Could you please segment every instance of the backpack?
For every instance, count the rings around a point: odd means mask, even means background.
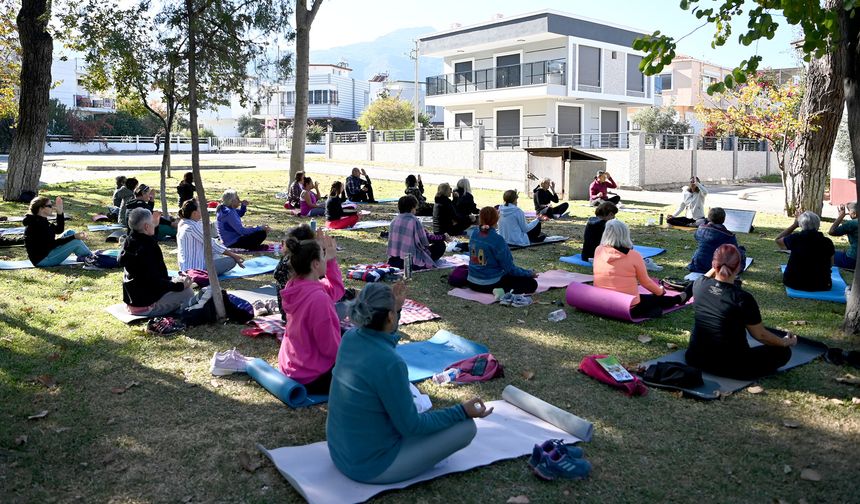
[[[453,287],[458,288],[467,286],[468,269],[468,265],[462,265],[458,266],[452,270],[448,277],[448,283]]]
[[[605,355],[587,355],[581,361],[579,367],[579,371],[601,382],[622,390],[627,396],[643,396],[648,394],[648,388],[638,376],[633,375],[633,380],[625,382],[619,382],[608,373],[596,360],[608,357]]]
[[[650,365],[641,375],[644,380],[649,383],[681,388],[696,388],[704,385],[701,370],[683,363],[669,361],[667,362],[660,362]]]
[[[205,270],[193,269],[189,269],[184,272],[190,279],[200,287],[204,287],[209,286],[210,282],[209,281],[208,272]]]
[[[99,268],[106,269],[119,268],[120,266],[118,259],[119,251],[117,250],[98,250],[93,253],[93,259],[91,264]]]
[[[486,381],[499,377],[504,377],[504,371],[503,367],[495,357],[489,353],[483,353],[458,361],[447,366],[447,369],[453,368],[460,369],[460,374],[453,380],[458,383],[468,383]]]

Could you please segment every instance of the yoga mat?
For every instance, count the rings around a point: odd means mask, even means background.
[[[30,269],[36,267],[28,260],[10,260],[8,261],[0,261],[0,270],[11,270]],[[66,266],[84,264],[77,262],[75,255],[70,255],[67,259],[62,262],[60,266]]]
[[[128,311],[125,303],[118,303],[104,308],[105,311],[117,319],[126,324],[130,324],[134,322],[148,319],[149,317],[134,315],[130,314]]]
[[[756,213],[755,211],[749,210],[732,209],[724,208],[726,214],[726,218],[724,224],[727,230],[736,233],[749,233],[753,223]]]
[[[25,231],[25,227],[12,227],[14,228],[10,228],[0,229],[0,236],[7,235],[14,235],[19,234],[23,235]]]
[[[694,281],[700,277],[704,276],[704,273],[694,272],[688,273],[690,274],[685,275],[684,279]],[[745,264],[742,272],[745,272],[751,265],[754,261],[754,258],[747,257],[745,260]]]
[[[470,261],[469,254],[456,254],[449,256],[444,256],[436,261],[436,270],[443,269],[449,269],[464,265],[468,265]],[[434,271],[434,269],[429,269],[425,270],[413,271],[413,273],[428,271]]]
[[[681,231],[695,232],[694,231],[699,228],[697,227],[683,226],[679,226],[668,224],[664,224],[663,227],[667,229],[673,229]]]
[[[502,392],[502,398],[507,402],[575,436],[585,442],[590,442],[593,434],[593,424],[579,417],[557,407],[519,389],[512,385],[507,385]]]
[[[659,255],[665,252],[665,249],[654,247],[635,245],[633,249],[637,251],[642,255],[643,259]],[[592,263],[582,259],[581,254],[575,254],[577,255],[560,257],[560,261],[567,263],[590,268],[594,267]]]
[[[370,203],[366,201],[356,202],[349,200],[345,203],[352,204],[375,204],[394,203],[398,202],[400,198],[378,198],[374,203]]]
[[[515,245],[509,244],[509,247],[513,250],[537,246],[565,242],[570,238],[563,236],[555,236],[547,236],[545,240],[541,242],[533,243],[528,244],[530,245]]]
[[[344,228],[344,230],[355,230],[370,229],[382,227],[388,227],[392,221],[376,220],[358,221],[354,226],[348,228]]]
[[[539,273],[536,279],[538,283],[538,288],[534,294],[545,292],[552,288],[562,288],[567,286],[572,282],[588,282],[593,281],[593,276],[560,270],[550,270],[546,272]],[[494,304],[496,300],[493,294],[477,292],[468,288],[455,288],[448,291],[448,295],[471,301],[475,301],[485,305]]]
[[[399,321],[399,325],[406,325],[420,322],[434,320],[442,317],[431,310],[427,306],[410,299],[406,299],[403,305]]]
[[[608,289],[601,288],[587,284],[574,282],[567,286],[566,299],[568,304],[578,310],[626,322],[639,323],[648,320],[648,318],[634,318],[631,313],[631,305],[635,296]],[[673,306],[664,310],[663,315],[688,306],[692,303],[693,298],[689,298],[685,304]],[[640,286],[640,294],[651,294]],[[677,295],[675,291],[667,290],[667,295]]]
[[[105,240],[107,242],[118,242],[121,237],[125,236],[126,233],[124,229],[120,229],[122,230],[117,230],[110,234]]]
[[[89,231],[108,231],[119,230],[123,230],[126,228],[121,224],[107,224],[103,225],[87,225]]]
[[[244,268],[237,265],[232,269],[219,276],[221,280],[260,275],[273,272],[280,260],[269,256],[259,256],[248,259],[244,261]],[[178,271],[170,270],[168,272],[169,276],[174,277],[178,275]]]
[[[704,384],[698,388],[689,389],[647,382],[648,385],[656,387],[682,391],[687,395],[707,400],[712,400],[738,391],[754,383],[754,381],[740,380],[715,375],[703,371],[702,375]],[[782,372],[808,363],[825,353],[827,348],[824,344],[798,336],[798,344],[791,348],[792,355],[788,363],[777,370]],[[686,363],[685,356],[686,350],[682,349],[667,355],[641,363],[646,367],[655,363],[668,361]],[[747,339],[751,348],[762,344],[748,334]]]
[[[446,330],[439,330],[433,337],[425,341],[401,344],[397,346],[396,351],[401,358],[406,362],[408,369],[408,378],[410,382],[418,382],[429,378],[447,368],[449,364],[483,353],[488,353],[489,349],[485,346],[454,334]]]
[[[276,254],[280,252],[280,243],[268,243],[270,244],[265,244],[259,249],[253,250],[237,248],[230,248],[229,250],[234,253],[238,254],[251,255],[271,253],[275,253]]]
[[[846,298],[845,290],[847,286],[846,282],[842,278],[838,267],[834,266],[831,269],[831,278],[832,286],[829,291],[803,291],[785,287],[787,294],[790,298],[801,299],[809,299],[814,300],[836,302],[846,304]],[[782,272],[785,272],[786,264],[780,266]]]
[[[475,419],[477,434],[467,447],[454,453],[425,473],[406,481],[384,485],[373,485],[356,482],[343,475],[332,463],[326,441],[302,446],[285,447],[269,450],[258,444],[258,448],[268,457],[287,480],[310,504],[338,504],[365,501],[382,492],[405,488],[420,482],[431,480],[447,474],[462,472],[503,460],[530,455],[534,446],[548,439],[561,439],[570,444],[580,440],[570,434],[504,401],[486,402],[487,407],[494,407],[494,412],[485,418]],[[407,495],[403,495],[401,500],[410,501]],[[471,502],[472,498],[467,496],[464,501]]]
[[[328,395],[308,395],[304,385],[288,377],[261,359],[257,358],[247,362],[246,373],[269,392],[290,407],[294,409],[327,402]]]

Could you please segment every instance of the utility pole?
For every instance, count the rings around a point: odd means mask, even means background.
[[[418,85],[419,63],[418,56],[419,58],[419,43],[416,38],[414,41],[415,46],[410,53],[410,58],[414,60],[414,94],[413,98],[414,112],[414,127],[415,129],[419,128],[419,89]]]
[[[281,111],[282,101],[280,90],[280,85],[279,78],[276,78],[276,91],[278,98],[278,102],[276,114],[276,158],[280,158],[280,115]],[[277,59],[279,65],[280,63],[280,46],[278,42],[277,47]]]

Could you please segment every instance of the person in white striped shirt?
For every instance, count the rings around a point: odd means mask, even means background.
[[[206,270],[206,262],[204,252],[204,237],[199,206],[195,199],[185,201],[179,213],[181,220],[178,226],[177,235],[177,253],[180,270],[185,271],[191,269]],[[215,257],[215,268],[219,276],[237,265],[243,268],[244,259],[240,256],[229,250],[213,238],[212,243],[212,250]]]

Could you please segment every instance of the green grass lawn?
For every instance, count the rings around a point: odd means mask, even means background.
[[[326,406],[291,410],[243,375],[215,378],[208,373],[212,352],[237,347],[243,354],[275,361],[279,345],[271,338],[245,338],[236,324],[199,327],[173,338],[147,336],[140,326],[124,326],[101,310],[121,299],[121,270],[91,272],[67,268],[0,273],[0,502],[299,502],[301,498],[267,461],[253,473],[244,469],[242,460],[261,461],[254,444],[276,447],[315,442],[325,438]],[[419,387],[442,407],[478,394],[488,400],[500,399],[502,388],[510,383],[595,423],[594,440],[584,448],[595,469],[589,481],[548,483],[535,479],[522,458],[447,477],[379,497],[379,502],[505,502],[510,496],[525,495],[533,502],[772,502],[856,502],[860,469],[860,409],[851,402],[860,390],[834,381],[850,370],[819,361],[761,382],[765,393],[742,392],[718,401],[700,402],[655,389],[645,397],[630,398],[577,372],[578,361],[586,354],[610,353],[631,364],[669,352],[669,345],[686,346],[694,314],[690,308],[638,326],[609,321],[566,308],[569,318],[557,324],[547,321],[551,301],[563,300],[563,289],[535,296],[540,303],[524,309],[478,305],[447,296],[446,272],[415,275],[408,297],[431,306],[443,319],[401,328],[405,340],[426,340],[441,327],[487,345],[506,367],[505,379],[448,389],[424,381]],[[759,213],[754,234],[740,236],[755,264],[744,276],[745,287],[757,297],[765,322],[844,349],[860,347],[838,333],[844,305],[787,299],[777,266],[787,258],[777,252],[773,239],[789,220]],[[245,222],[272,224],[276,240],[300,220],[287,214],[272,194],[285,189],[289,180],[283,172],[204,172],[210,200],[232,186],[253,203]],[[663,276],[681,276],[696,244],[691,233],[645,226],[647,219],[675,204],[672,194],[664,207],[640,204],[654,214],[622,212],[619,217],[632,226],[635,242],[668,249],[657,261],[666,267]],[[575,201],[571,219],[546,225],[548,234],[571,235],[571,242],[513,252],[518,264],[527,268],[584,270],[558,262],[558,257],[578,252],[584,221],[593,209]],[[77,216],[68,226],[81,230],[110,199],[112,179],[47,186],[43,194],[65,197],[67,212]],[[385,242],[374,231],[334,233],[345,250],[338,257],[342,266],[384,260]],[[272,282],[269,275],[225,282],[227,289],[251,288]],[[400,196],[402,185],[376,180],[377,197]],[[500,191],[475,191],[479,205],[500,203]],[[22,215],[25,207],[0,202],[0,215]],[[174,242],[161,244],[169,267],[176,267]],[[103,232],[89,235],[90,248],[109,248]],[[395,206],[373,206],[373,219],[390,218]],[[2,258],[25,258],[23,247],[0,249]],[[809,467],[821,474],[821,482],[802,481],[800,472]],[[140,175],[141,182],[158,187],[157,173]],[[646,345],[636,339],[643,333],[654,339]],[[46,410],[44,419],[27,418]],[[321,176],[322,187],[333,178]],[[788,325],[802,319],[806,326]]]

